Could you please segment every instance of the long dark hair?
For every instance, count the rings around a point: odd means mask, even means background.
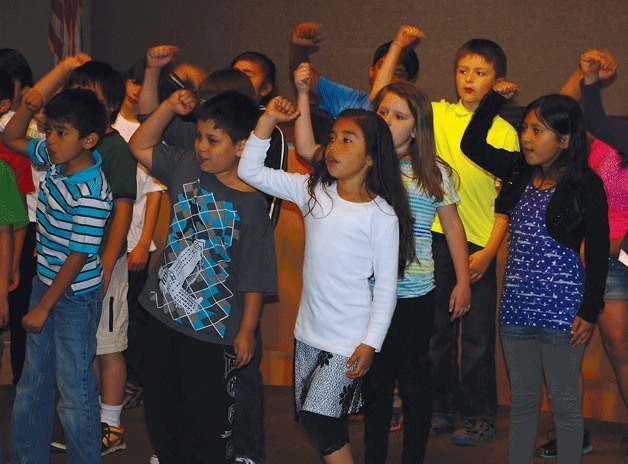
[[[386,86],[380,90],[373,101],[373,107],[377,109],[387,93],[393,93],[405,101],[415,121],[416,134],[410,145],[413,177],[418,187],[431,196],[435,198],[436,202],[441,202],[444,196],[441,166],[449,176],[453,178],[453,169],[437,155],[434,133],[433,116],[431,101],[425,92],[410,82],[400,81]]]
[[[561,136],[569,135],[569,143],[544,174],[545,177],[550,177],[559,182],[567,183],[568,198],[567,203],[569,207],[565,217],[560,219],[568,230],[574,230],[582,220],[583,216],[582,203],[580,196],[581,187],[587,174],[592,171],[588,164],[589,146],[582,112],[577,102],[569,96],[557,94],[550,94],[541,97],[529,104],[524,113],[523,119],[533,110],[539,120],[555,133],[558,140]]]
[[[407,193],[402,183],[401,174],[390,131],[384,120],[374,112],[356,109],[343,111],[337,119],[348,118],[359,126],[364,135],[366,151],[371,157],[373,164],[368,169],[365,182],[369,193],[380,196],[394,209],[399,221],[399,276],[403,276],[403,272],[407,264],[416,258],[416,254],[413,233],[413,217],[410,211]],[[319,156],[308,182],[308,190],[310,198],[308,215],[316,203],[315,190],[320,183],[324,189],[337,180],[328,172],[324,156]]]

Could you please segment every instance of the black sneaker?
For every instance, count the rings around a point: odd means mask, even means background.
[[[491,419],[468,419],[463,422],[463,427],[455,432],[452,438],[453,444],[461,446],[476,446],[481,445],[493,439],[496,433],[495,421]]]
[[[555,429],[550,429],[546,434],[547,442],[540,446],[536,448],[536,453],[538,457],[545,458],[557,458],[557,448],[555,434]],[[593,448],[589,438],[589,433],[585,428],[583,436],[582,455],[587,454],[592,452]],[[555,438],[550,438],[553,436]]]

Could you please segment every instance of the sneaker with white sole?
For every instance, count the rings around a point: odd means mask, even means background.
[[[157,455],[155,454],[153,454],[150,459],[149,462],[149,464],[159,464],[159,460]]]
[[[243,457],[236,457],[234,461],[234,464],[257,464],[256,461],[253,460],[249,458]]]
[[[103,422],[101,423],[102,431],[102,454],[103,456],[114,452],[120,450],[126,449],[126,443],[123,436],[124,432],[124,426],[116,427]]]

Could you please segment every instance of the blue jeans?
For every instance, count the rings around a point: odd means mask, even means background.
[[[51,310],[49,317],[40,333],[27,335],[26,358],[22,376],[17,386],[12,418],[11,449],[11,463],[31,463],[38,464],[50,461],[50,441],[53,429],[55,396],[54,385],[57,381],[60,396],[58,411],[67,442],[67,463],[101,463],[101,438],[100,416],[96,378],[92,364],[96,350],[96,330],[100,316],[102,294],[100,290],[77,295],[69,288]],[[38,303],[49,287],[34,277],[30,305],[31,309]]]

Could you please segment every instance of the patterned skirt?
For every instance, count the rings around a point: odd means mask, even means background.
[[[351,379],[346,376],[347,370],[346,364],[349,358],[318,349],[296,340],[294,358],[294,390],[296,411],[297,417],[302,410],[304,410],[326,416],[339,418],[344,415],[357,413],[363,407],[362,386],[362,378],[356,379]]]

